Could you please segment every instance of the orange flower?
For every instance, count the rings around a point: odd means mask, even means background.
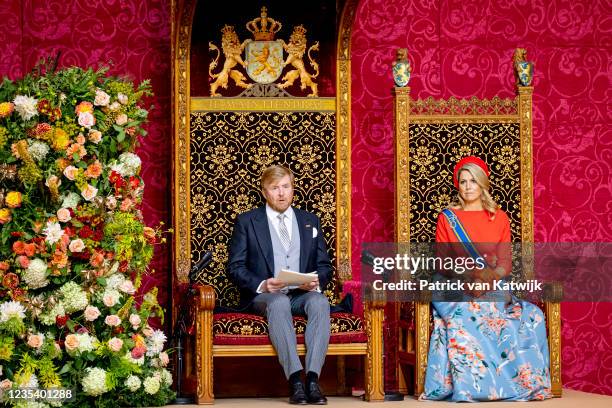
[[[56,160],[57,167],[62,173],[65,169],[67,167],[70,165],[70,161],[64,158],[60,158]]]
[[[5,224],[11,221],[12,217],[11,214],[11,210],[7,208],[1,208],[0,211],[0,224]]]
[[[97,178],[101,175],[102,171],[102,167],[100,162],[97,159],[94,163],[90,164],[85,172],[85,176],[91,178]]]
[[[68,261],[68,257],[66,253],[59,250],[56,250],[51,261],[52,265],[54,265],[59,268],[63,268],[67,266]]]
[[[0,118],[5,118],[11,115],[14,110],[14,104],[11,102],[2,102],[4,103],[0,103]]]
[[[154,229],[150,227],[144,227],[143,229],[143,233],[146,240],[151,244],[155,244],[156,240],[156,234]]]
[[[15,254],[20,255],[24,254],[25,250],[25,243],[22,241],[15,241],[12,246],[12,249]]]
[[[15,191],[11,191],[6,195],[5,199],[6,205],[10,208],[17,208],[21,206],[22,202],[22,194],[19,192]]]
[[[13,289],[17,287],[20,281],[18,276],[14,273],[8,273],[3,277],[2,282],[3,286],[7,287],[5,288]]]
[[[33,243],[28,243],[24,245],[24,254],[29,257],[32,257],[36,252],[36,245]]]
[[[83,101],[77,105],[75,109],[75,113],[78,115],[85,112],[88,112],[93,114],[94,109],[93,108],[93,104],[89,102],[85,101]]]
[[[84,147],[77,143],[73,143],[66,151],[66,156],[68,157],[72,157],[76,152],[80,158],[82,158],[86,155],[86,151]]]
[[[1,261],[0,264],[0,271],[7,271],[10,267],[9,263],[5,261]]]
[[[90,264],[95,267],[100,267],[102,264],[104,260],[104,254],[100,252],[96,251],[91,257],[90,260]]]

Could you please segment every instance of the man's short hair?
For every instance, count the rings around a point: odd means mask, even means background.
[[[294,175],[290,169],[286,167],[279,165],[273,165],[263,170],[261,177],[261,187],[263,188],[271,182],[275,181],[284,177],[288,175],[290,178],[292,186],[294,185]]]

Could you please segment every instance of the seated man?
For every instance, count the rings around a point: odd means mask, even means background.
[[[254,312],[267,317],[270,340],[277,353],[289,382],[291,395],[289,400],[290,404],[326,404],[327,400],[319,388],[318,379],[327,351],[330,333],[330,308],[328,300],[321,292],[331,278],[331,265],[320,228],[320,221],[314,214],[292,207],[294,176],[290,170],[281,166],[271,166],[263,171],[261,179],[262,192],[266,200],[266,205],[242,214],[237,217],[229,250],[228,274],[240,289],[242,298]],[[305,340],[307,350],[306,359],[306,391],[301,378],[303,368],[297,353],[297,342],[292,318],[294,314],[306,315],[307,321]],[[303,273],[316,272],[318,279],[292,289],[276,278],[282,268]]]

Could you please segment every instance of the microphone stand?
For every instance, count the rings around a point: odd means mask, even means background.
[[[173,404],[180,405],[195,404],[195,397],[182,396],[182,377],[184,364],[183,343],[184,335],[190,331],[187,328],[187,318],[190,306],[189,302],[196,293],[197,293],[195,279],[199,272],[208,266],[212,260],[212,253],[208,250],[197,263],[192,268],[188,276],[189,282],[184,290],[179,290],[180,301],[178,311],[178,317],[172,335],[173,339],[173,343],[176,343],[177,355],[177,375],[176,388],[177,396]]]

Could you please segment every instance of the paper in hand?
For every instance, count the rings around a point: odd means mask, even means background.
[[[300,285],[311,282],[315,281],[318,277],[317,272],[306,273],[302,273],[290,270],[282,269],[276,278],[284,283],[288,285]]]

